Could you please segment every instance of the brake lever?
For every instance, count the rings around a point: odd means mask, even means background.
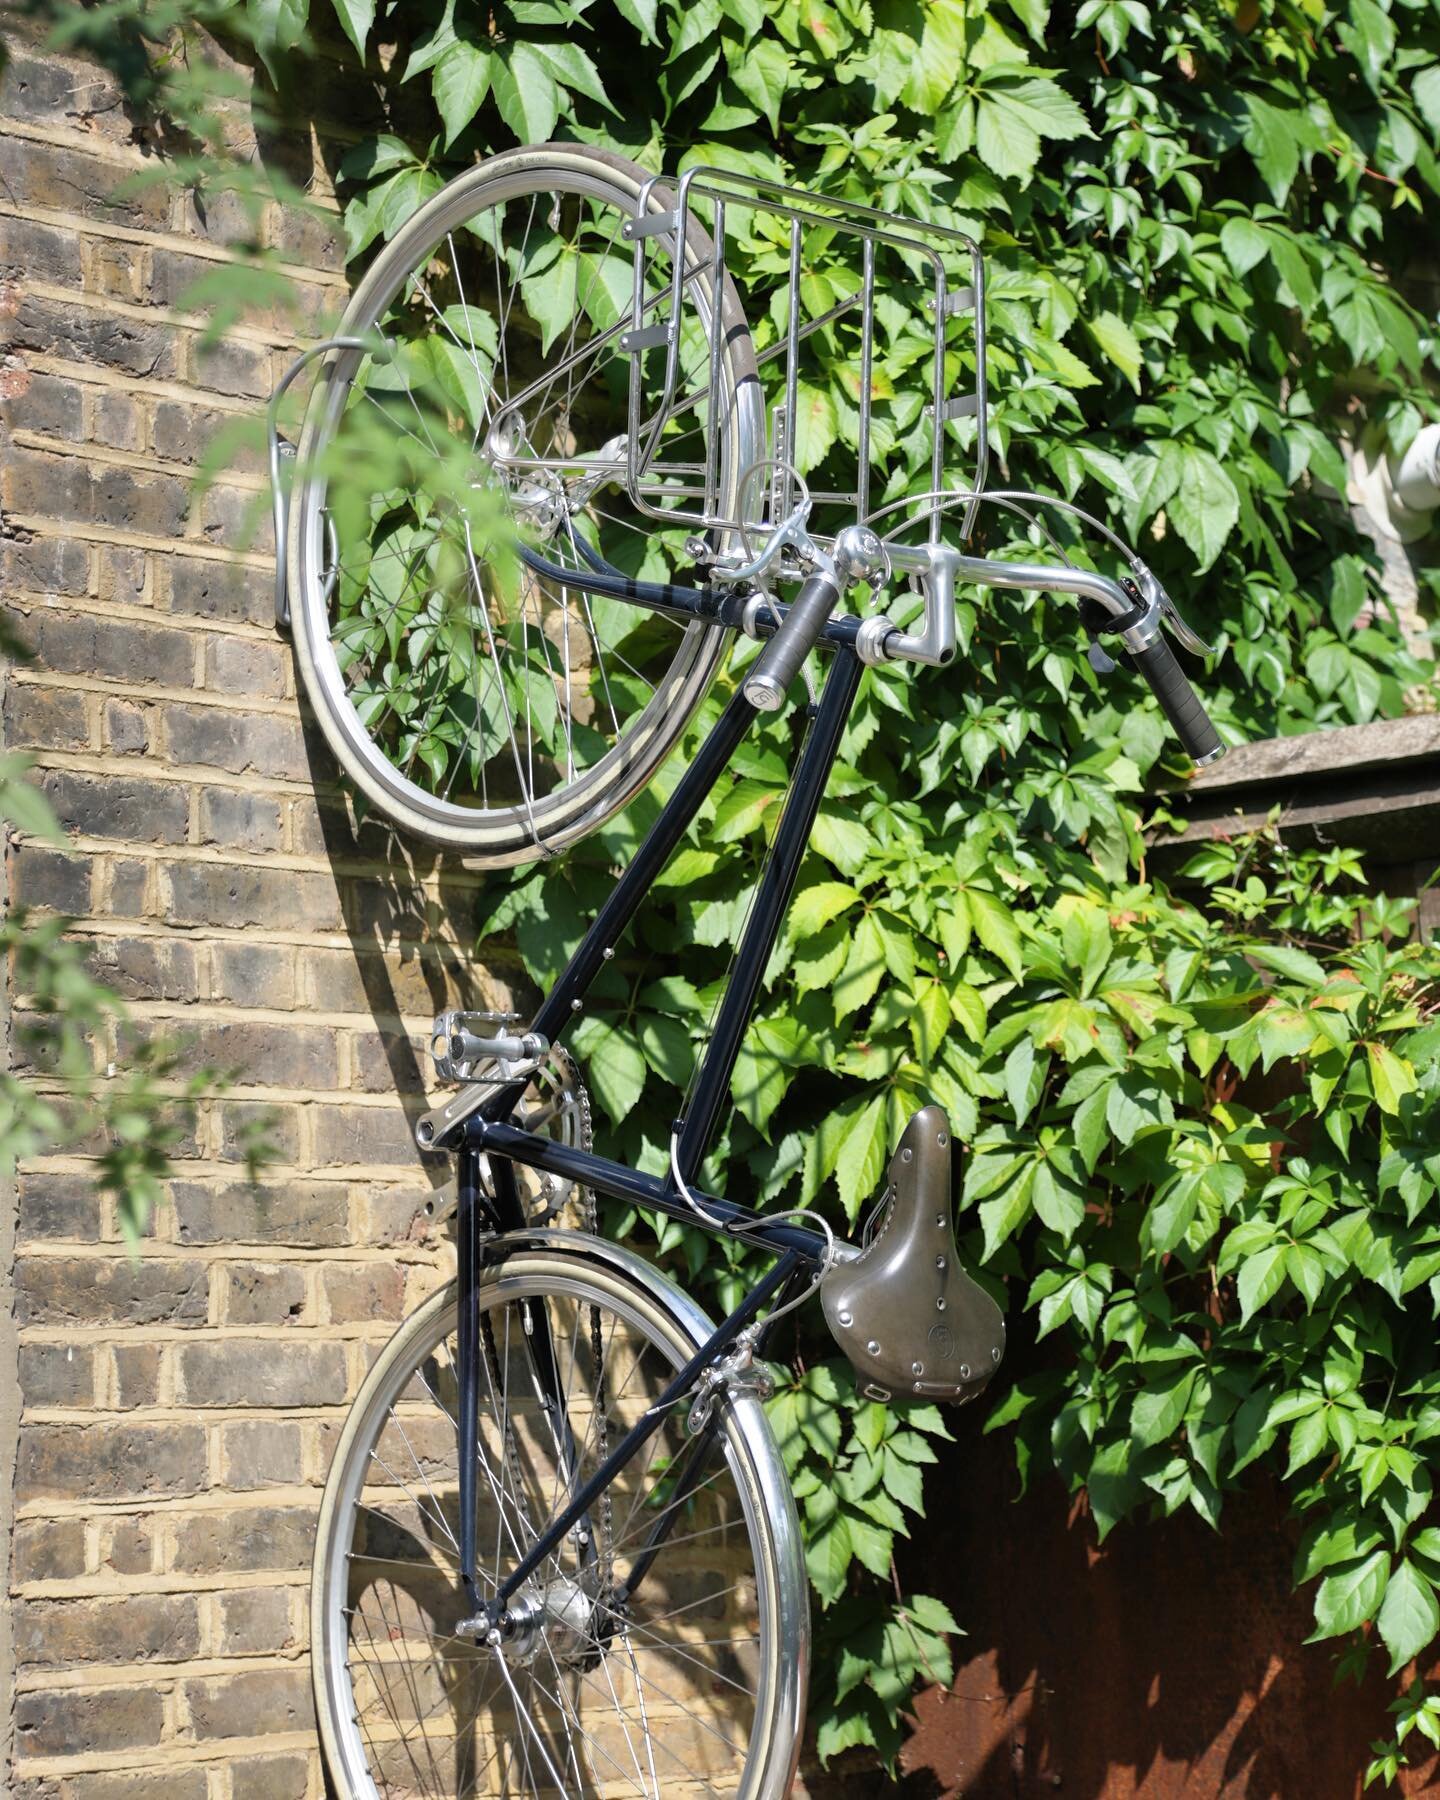
[[[777,562],[785,549],[792,547],[803,560],[814,561],[818,553],[806,530],[812,505],[807,496],[770,535],[759,554],[746,563],[739,565],[717,558],[710,565],[710,580],[732,585],[744,582],[759,582]]]
[[[1216,647],[1209,644],[1186,622],[1173,601],[1148,566],[1136,559],[1133,565],[1136,582],[1144,599],[1151,605],[1157,606],[1172,635],[1186,648],[1194,653],[1209,658],[1216,654]]]

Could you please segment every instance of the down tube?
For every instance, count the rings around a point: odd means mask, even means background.
[[[568,964],[545,999],[528,1028],[556,1044],[580,1012],[588,986],[614,948],[758,714],[739,688],[706,738]],[[493,1123],[510,1117],[524,1089],[523,1080],[495,1093],[479,1111],[479,1119]]]
[[[836,651],[810,736],[804,745],[775,839],[736,956],[734,970],[717,1015],[711,1039],[679,1132],[678,1164],[687,1183],[696,1177],[726,1095],[744,1034],[749,1025],[759,986],[793,889],[863,671],[858,656],[848,648]]]

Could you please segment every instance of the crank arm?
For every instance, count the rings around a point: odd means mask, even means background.
[[[539,1059],[523,1064],[509,1065],[502,1062],[495,1075],[468,1085],[440,1107],[428,1111],[417,1120],[414,1130],[415,1140],[422,1151],[430,1151],[440,1146],[448,1134],[475,1114],[496,1091],[515,1081],[525,1080],[540,1067]]]

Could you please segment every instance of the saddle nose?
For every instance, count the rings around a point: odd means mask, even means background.
[[[864,1395],[882,1401],[906,1394],[958,1405],[979,1396],[1000,1363],[1005,1343],[1004,1318],[997,1304],[959,1265],[951,1204],[951,1136],[947,1116],[938,1105],[929,1105],[912,1116],[887,1170],[888,1209],[874,1237],[857,1258],[832,1269],[821,1281],[821,1301],[828,1326],[857,1373]]]

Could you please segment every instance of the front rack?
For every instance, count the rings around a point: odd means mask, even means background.
[[[799,500],[810,502],[809,537],[829,544],[844,526],[864,523],[923,481],[928,496],[908,513],[905,525],[938,546],[944,509],[964,498],[961,536],[970,534],[988,466],[984,270],[978,245],[959,231],[707,165],[687,170],[673,189],[658,176],[648,183],[624,235],[634,243],[632,309],[620,346],[631,356],[625,484],[636,510],[669,527],[682,525],[712,546],[735,532],[745,541],[792,517]],[[777,276],[764,311],[749,319],[766,400],[766,454],[722,493],[720,431],[706,429],[703,455],[667,455],[673,423],[726,392],[721,370],[735,322],[717,298],[725,287],[727,262]],[[675,245],[668,295],[655,289],[645,242],[659,236]],[[692,255],[696,223],[714,246],[703,259]],[[681,347],[688,343],[699,380],[683,381]],[[823,465],[832,485],[810,487],[805,477]]]

